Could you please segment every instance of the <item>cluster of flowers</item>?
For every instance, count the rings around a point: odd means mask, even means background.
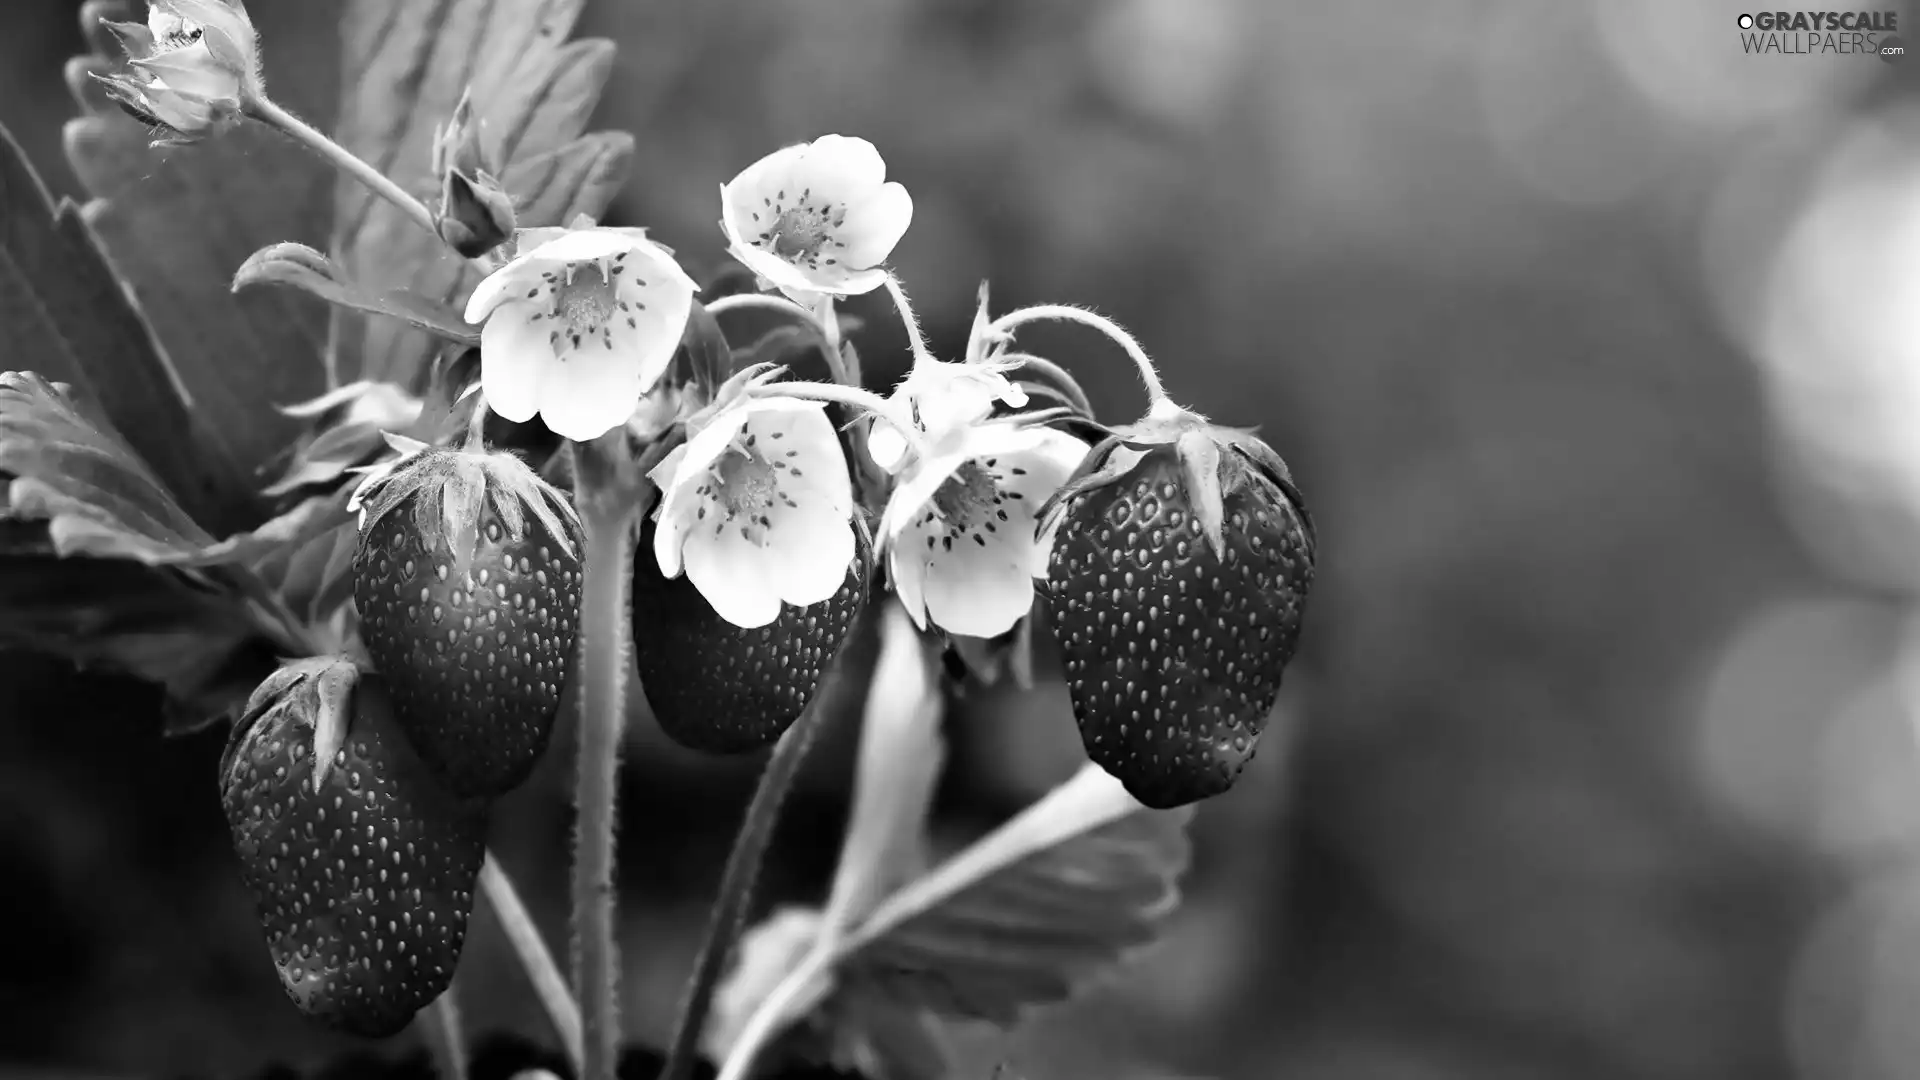
[[[1024,651],[1043,598],[1086,751],[1144,805],[1171,808],[1227,791],[1253,752],[1297,640],[1316,553],[1311,523],[1283,462],[1250,432],[1218,427],[1171,402],[1141,345],[1112,321],[1080,308],[1048,304],[991,316],[985,287],[963,357],[940,361],[923,342],[903,285],[885,264],[911,224],[914,202],[870,142],[834,134],[767,154],[720,187],[720,223],[730,254],[754,274],[757,290],[698,304],[699,284],[646,231],[579,220],[564,228],[514,228],[512,202],[471,137],[475,122],[465,101],[433,147],[441,204],[435,212],[273,105],[261,91],[255,35],[238,0],[154,0],[147,25],[119,25],[132,67],[101,78],[127,110],[186,142],[251,116],[307,141],[487,272],[465,302],[464,321],[479,331],[478,405],[515,424],[539,419],[562,439],[642,460],[654,490],[633,575],[633,629],[644,689],[668,733],[700,749],[735,751],[771,743],[796,719],[879,581],[920,630],[995,656]],[[528,776],[545,746],[587,624],[582,593],[593,545],[575,504],[511,453],[486,450],[477,408],[463,448],[390,437],[395,454],[369,465],[349,507],[361,511],[353,587],[363,659],[309,658],[263,684],[234,733],[222,794],[287,986],[304,1008],[366,1033],[394,1031],[451,979],[482,854],[487,807]],[[1097,329],[1125,349],[1149,392],[1147,415],[1130,425],[1102,426],[1063,369],[1014,345],[1018,328],[1048,319]],[[834,378],[809,382],[769,363],[718,372],[679,362],[700,320],[747,308],[780,312],[814,336]],[[863,389],[840,330],[839,302],[884,289],[904,324],[913,366],[885,396]],[[313,914],[345,889],[358,936]],[[387,850],[414,852],[416,865],[388,880]]]

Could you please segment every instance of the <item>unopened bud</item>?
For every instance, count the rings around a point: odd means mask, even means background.
[[[482,122],[474,116],[469,95],[464,93],[449,120],[436,134],[432,154],[432,166],[441,186],[441,200],[434,219],[440,237],[464,257],[476,258],[497,247],[513,236],[516,220],[511,197],[496,178],[497,166],[482,141]]]
[[[244,105],[263,96],[256,33],[240,0],[150,0],[147,24],[105,22],[125,48],[130,62],[126,72],[96,76],[122,108],[141,122],[163,129],[162,143],[186,143],[220,132],[238,122]]]

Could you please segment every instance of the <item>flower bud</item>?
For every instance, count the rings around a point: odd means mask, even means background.
[[[434,222],[441,238],[464,257],[475,258],[501,245],[514,234],[516,220],[510,196],[494,177],[498,170],[481,141],[481,122],[474,117],[469,96],[464,93],[451,118],[436,134],[433,148],[432,167],[441,184],[441,198]]]
[[[188,143],[233,126],[246,104],[263,96],[256,34],[241,0],[150,0],[147,24],[107,22],[103,24],[121,40],[130,61],[127,72],[98,77],[123,109],[143,122],[165,129],[161,143]]]

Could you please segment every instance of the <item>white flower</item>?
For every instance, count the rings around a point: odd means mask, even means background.
[[[869,292],[885,283],[886,271],[880,267],[906,230],[912,218],[912,199],[901,183],[885,181],[886,167],[875,147],[865,140],[829,134],[809,143],[784,148],[759,160],[722,187],[722,223],[732,253],[762,279],[803,304],[820,294],[853,295]]]
[[[103,24],[120,38],[130,57],[131,74],[99,76],[115,98],[141,118],[161,123],[183,139],[204,135],[237,119],[242,104],[261,95],[256,34],[243,6],[231,0],[150,0],[147,25],[110,22]]]
[[[880,525],[890,581],[908,613],[923,630],[930,622],[951,633],[987,638],[1006,632],[1029,612],[1034,594],[1033,579],[1046,575],[1046,552],[1036,538],[1036,511],[1062,486],[1090,449],[1083,441],[1053,429],[999,422],[957,429],[935,446],[930,456],[913,464],[893,494]]]
[[[997,367],[927,360],[915,365],[889,396],[913,422],[921,434],[931,441],[941,441],[954,432],[985,420],[1000,402],[1018,409],[1028,403],[1025,391],[1006,378]],[[893,474],[906,464],[907,439],[891,424],[876,417],[869,432],[867,454],[884,470]]]
[[[664,248],[646,239],[641,230],[578,227],[524,230],[520,235],[522,253],[483,280],[470,297],[465,314],[468,323],[483,323],[481,385],[490,409],[509,420],[524,423],[537,413],[556,434],[578,441],[589,441],[624,423],[664,372],[681,340],[697,286]]]
[[[666,578],[685,573],[721,617],[742,628],[764,627],[777,619],[783,602],[802,607],[826,601],[841,589],[857,549],[851,521],[854,505],[850,479],[838,435],[819,401],[773,397],[744,399],[718,413],[649,473],[663,494],[655,534],[655,555]]]

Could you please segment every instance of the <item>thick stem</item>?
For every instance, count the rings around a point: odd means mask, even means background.
[[[537,925],[526,908],[510,878],[490,851],[481,870],[481,887],[548,1016],[576,1075],[582,1068],[582,1021],[579,1008]]]
[[[629,595],[636,521],[645,484],[625,448],[625,429],[618,429],[592,444],[575,444],[578,506],[585,531],[579,664],[575,674],[581,703],[577,766],[577,817],[572,888],[575,992],[583,1012],[583,1080],[615,1080],[620,1042],[615,872],[616,785],[626,706],[630,650]]]
[[[406,192],[387,176],[264,96],[256,96],[244,103],[244,111],[253,118],[274,127],[301,143],[407,215],[416,224],[437,237],[438,233],[433,215],[423,203]]]
[[[1065,305],[1041,305],[1017,310],[1002,316],[991,324],[989,334],[1009,334],[1017,327],[1026,323],[1047,320],[1074,322],[1096,329],[1120,345],[1134,363],[1145,386],[1149,398],[1151,414],[1161,414],[1174,407],[1166,393],[1153,363],[1137,340],[1117,323],[1097,313]]]
[[[463,1027],[454,991],[449,987],[419,1017],[437,1076],[442,1080],[466,1080],[468,1069],[466,1049],[463,1040]]]
[[[686,1080],[694,1063],[698,1047],[725,964],[741,932],[780,813],[806,755],[822,723],[823,707],[808,707],[778,742],[760,777],[722,875],[719,891],[680,1009],[659,1080]]]
[[[926,345],[910,303],[901,284],[893,274],[887,274],[885,281],[885,287],[907,332],[910,348],[916,367],[933,363],[934,359]]]

